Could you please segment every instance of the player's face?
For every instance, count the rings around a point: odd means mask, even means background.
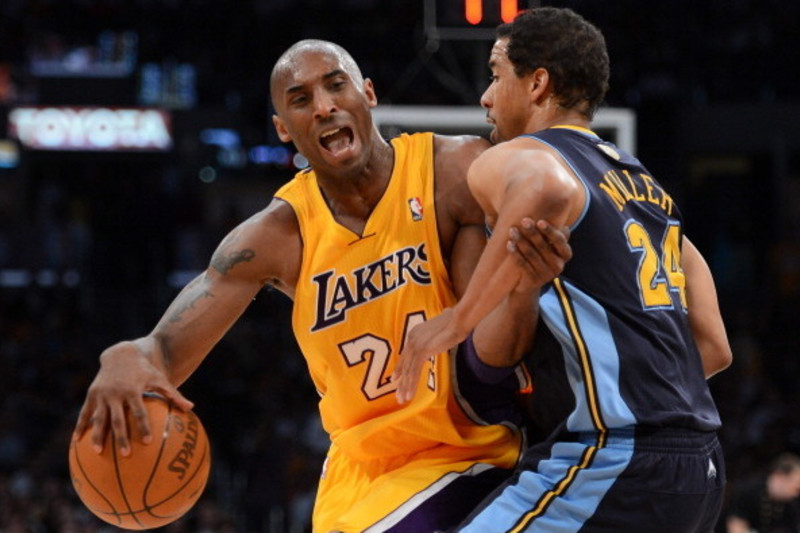
[[[491,82],[481,98],[481,104],[487,111],[487,122],[495,126],[490,136],[495,143],[511,139],[526,132],[527,124],[529,117],[529,109],[530,95],[528,91],[529,86],[526,79],[517,77],[513,69],[513,65],[508,58],[507,52],[508,38],[501,38],[495,42],[490,54],[489,65],[492,72]]]
[[[785,475],[785,480],[783,493],[781,499],[788,501],[796,499],[800,494],[800,470],[796,469]]]
[[[273,117],[276,129],[283,142],[293,141],[296,148],[308,159],[315,171],[336,175],[345,174],[362,169],[366,164],[371,150],[371,135],[373,127],[370,109],[378,103],[370,80],[361,80],[360,74],[333,52],[321,50],[305,51],[293,61],[291,67],[282,74],[273,93],[273,97],[277,115]]]

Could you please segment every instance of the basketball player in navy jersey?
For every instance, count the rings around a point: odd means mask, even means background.
[[[509,24],[500,26],[489,60],[493,80],[481,99],[498,144],[479,156],[468,171],[468,182],[496,235],[505,235],[513,222],[526,216],[570,226],[573,257],[559,277],[541,289],[537,312],[540,322],[529,364],[535,382],[534,411],[547,439],[529,449],[514,477],[495,491],[459,528],[467,532],[641,532],[708,532],[714,529],[722,503],[725,474],[722,450],[715,434],[722,424],[705,379],[731,364],[731,354],[710,271],[700,253],[683,234],[682,216],[672,197],[636,158],[597,136],[590,128],[591,117],[608,89],[609,63],[604,39],[599,30],[571,10],[546,7],[525,11]],[[432,354],[459,342],[518,282],[506,259],[502,239],[491,238],[461,301],[437,317],[413,329],[395,374],[400,402],[413,397],[418,365]],[[517,361],[481,356],[487,366],[504,367]]]

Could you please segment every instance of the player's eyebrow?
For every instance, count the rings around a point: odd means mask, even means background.
[[[342,69],[335,69],[322,76],[323,81],[327,80],[340,75],[346,75],[346,72]]]
[[[322,81],[326,81],[337,76],[342,75],[346,75],[346,72],[342,69],[335,69],[326,73],[321,77]],[[298,84],[290,86],[285,90],[286,94],[291,94],[301,92],[304,88],[306,84]]]

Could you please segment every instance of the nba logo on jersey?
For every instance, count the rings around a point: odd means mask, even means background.
[[[412,218],[412,220],[417,221],[422,220],[423,212],[423,208],[419,198],[417,197],[413,197],[408,200]]]
[[[610,146],[602,143],[597,143],[597,148],[608,156],[617,161],[621,160],[620,154]]]

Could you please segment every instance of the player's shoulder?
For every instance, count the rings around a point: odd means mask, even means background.
[[[241,277],[256,278],[286,291],[290,290],[296,281],[299,270],[302,250],[302,239],[298,219],[292,207],[284,200],[274,197],[271,202],[261,210],[253,214],[238,225],[224,238],[215,254],[227,257],[237,254],[246,254],[248,258],[247,268],[241,268],[236,271]],[[274,253],[278,249],[282,253]]]
[[[243,246],[254,249],[280,249],[294,241],[300,241],[300,229],[297,217],[291,206],[284,200],[274,197],[267,206],[251,215],[236,226],[225,239],[229,241],[233,240]]]
[[[451,135],[433,134],[434,151],[435,157],[452,158],[464,158],[472,160],[493,145],[488,140],[482,137],[475,135]]]
[[[445,187],[438,187],[443,190],[450,185],[463,184],[466,188],[466,177],[468,170],[475,160],[492,145],[487,140],[477,136],[469,135],[450,136],[435,134],[434,139],[434,172],[437,183]]]
[[[557,153],[553,148],[533,137],[527,136],[521,136],[510,140],[495,144],[480,154],[479,165],[490,165],[495,167],[499,164],[503,166],[528,165],[557,164]]]
[[[519,137],[493,146],[481,154],[472,165],[469,170],[467,179],[473,189],[482,188],[481,184],[493,188],[503,188],[512,183],[527,183],[532,189],[543,193],[552,189],[560,193],[566,184],[571,186],[573,181],[568,170],[558,155],[549,147],[531,138]]]
[[[278,232],[288,237],[299,236],[299,224],[295,210],[289,202],[279,197],[273,197],[268,205],[248,218],[245,223],[251,225],[257,231],[261,231]]]

